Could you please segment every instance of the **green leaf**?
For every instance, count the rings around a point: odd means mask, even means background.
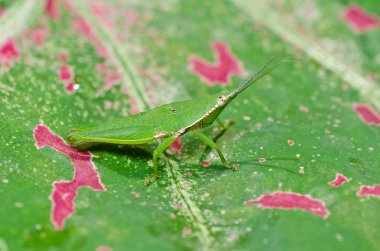
[[[378,83],[379,53],[379,26],[356,31],[343,17],[348,7],[359,8],[364,11],[368,22],[380,17],[380,8],[377,1],[363,1],[354,7],[345,1],[251,1],[245,0],[219,1],[46,1],[37,0],[3,1],[0,6],[4,11],[0,18],[0,200],[0,250],[96,250],[102,248],[119,250],[378,250],[380,217],[377,211],[380,207],[379,190],[380,134],[380,88]],[[223,167],[217,155],[190,133],[181,138],[181,150],[172,150],[160,158],[160,179],[148,188],[141,181],[152,175],[151,146],[147,149],[125,146],[101,145],[90,149],[99,179],[106,190],[81,187],[76,193],[74,213],[64,221],[63,229],[57,229],[51,219],[53,183],[73,180],[74,168],[62,145],[59,152],[51,147],[36,148],[34,129],[42,124],[64,139],[68,129],[73,125],[102,122],[152,108],[158,105],[188,98],[195,98],[238,87],[248,74],[254,72],[281,48],[290,59],[235,99],[220,117],[222,121],[233,119],[237,122],[224,132],[215,125],[203,130],[204,134],[216,138],[228,161],[240,165],[236,173]],[[193,61],[218,70],[217,45],[236,67],[231,75],[219,76],[223,81],[208,83],[207,76],[197,74],[190,69]],[[82,165],[92,163],[87,159],[77,167],[76,181],[90,182]],[[335,188],[330,184],[340,173],[350,180]],[[373,196],[359,196],[361,188],[374,192]]]

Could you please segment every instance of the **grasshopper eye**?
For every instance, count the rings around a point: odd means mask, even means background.
[[[222,95],[218,97],[217,104],[220,106],[224,105],[226,100],[227,100],[226,96]]]

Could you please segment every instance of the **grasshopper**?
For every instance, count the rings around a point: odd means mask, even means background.
[[[148,185],[157,180],[158,176],[158,158],[176,139],[190,131],[194,132],[195,136],[217,152],[221,161],[225,167],[237,171],[237,165],[228,163],[216,143],[210,138],[198,131],[201,129],[208,127],[215,121],[222,124],[218,118],[220,114],[234,98],[246,89],[278,66],[281,62],[277,62],[278,55],[275,55],[255,73],[253,74],[236,89],[231,92],[224,91],[216,95],[212,95],[204,97],[165,104],[156,108],[120,119],[113,120],[103,123],[73,127],[67,135],[67,139],[71,146],[80,149],[92,144],[103,143],[135,145],[141,145],[160,140],[160,143],[153,153],[153,176],[144,181],[144,185]]]

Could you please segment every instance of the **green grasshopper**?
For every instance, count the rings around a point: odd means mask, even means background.
[[[255,73],[253,74],[236,89],[231,92],[224,91],[216,95],[209,96],[166,104],[153,109],[123,118],[93,125],[86,125],[72,128],[69,132],[67,138],[71,146],[79,149],[95,143],[107,143],[116,144],[139,145],[146,144],[158,140],[163,139],[153,153],[153,176],[144,181],[145,186],[155,181],[158,177],[158,157],[177,139],[191,130],[202,141],[217,152],[224,166],[235,171],[237,170],[237,165],[228,163],[216,143],[210,138],[198,131],[200,129],[208,127],[216,120],[220,125],[221,123],[218,117],[227,105],[239,94],[255,82],[260,79],[278,66],[282,62],[276,62],[279,55],[275,55]]]

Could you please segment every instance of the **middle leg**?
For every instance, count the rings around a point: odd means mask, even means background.
[[[203,134],[196,131],[194,131],[195,135],[202,141],[204,142],[218,153],[219,157],[221,160],[224,166],[233,170],[234,171],[236,171],[238,168],[236,164],[229,164],[226,160],[221,151],[215,142],[210,138]]]

